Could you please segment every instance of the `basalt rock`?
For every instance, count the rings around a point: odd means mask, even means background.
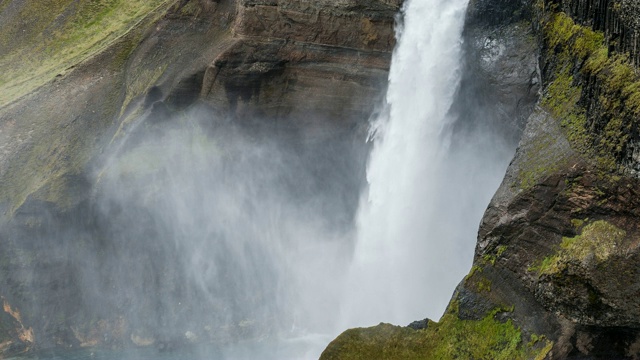
[[[491,291],[482,297],[496,304],[513,304],[513,317],[526,333],[541,334],[555,343],[547,358],[621,359],[638,357],[639,317],[634,303],[638,265],[636,242],[638,218],[635,196],[640,184],[635,174],[636,166],[630,153],[634,149],[635,107],[629,99],[635,95],[627,84],[637,82],[632,59],[638,54],[621,43],[612,47],[616,37],[629,30],[625,19],[616,15],[620,8],[613,2],[567,2],[539,4],[536,11],[539,32],[542,76],[545,91],[541,103],[529,120],[518,150],[502,184],[489,207],[480,228],[474,278],[483,278],[492,284]],[[459,294],[472,288],[474,281],[468,279],[460,285]],[[624,78],[611,79],[616,73],[626,71]],[[580,42],[586,39],[593,39],[590,44]],[[517,298],[511,289],[519,289]]]
[[[515,149],[526,123],[538,99],[539,85],[539,76],[537,64],[535,35],[529,21],[530,9],[526,2],[512,1],[503,2],[473,1],[469,4],[463,35],[464,43],[464,70],[459,93],[453,108],[459,118],[455,126],[471,133],[484,128],[502,132],[500,136]]]
[[[640,183],[637,174],[638,85],[637,66],[637,1],[529,1],[531,7],[517,8],[525,2],[471,1],[470,9],[475,9],[480,17],[469,16],[469,21],[480,25],[477,34],[504,33],[504,19],[510,15],[522,21],[529,21],[535,37],[533,51],[538,60],[539,76],[531,85],[540,86],[540,97],[532,112],[525,112],[527,119],[515,156],[481,223],[473,268],[456,290],[448,311],[438,324],[430,325],[423,333],[407,333],[404,338],[409,345],[421,341],[422,347],[412,348],[409,357],[394,353],[384,358],[438,358],[435,354],[444,354],[441,358],[602,359],[640,359],[640,315],[637,300],[639,288],[638,227],[640,216],[637,200]],[[399,342],[398,337],[372,345],[367,339],[388,330],[378,327],[363,331],[351,330],[337,338],[322,355],[328,359],[351,359],[374,348],[385,349]],[[518,337],[509,339],[487,336],[486,341],[499,338],[502,343],[491,349],[469,355],[475,341],[474,324],[486,324],[487,318],[513,325],[518,329]],[[464,328],[463,336],[450,336],[433,341],[443,329]],[[490,326],[479,333],[496,334]]]

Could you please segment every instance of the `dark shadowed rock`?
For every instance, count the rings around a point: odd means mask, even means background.
[[[431,320],[427,319],[423,319],[425,320],[421,320],[415,321],[409,324],[408,327],[415,330],[423,330],[428,328],[429,322]]]

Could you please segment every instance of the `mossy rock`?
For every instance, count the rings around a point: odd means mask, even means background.
[[[544,76],[548,83],[541,105],[558,120],[573,148],[596,166],[603,175],[621,171],[637,172],[640,168],[633,155],[634,147],[632,141],[638,134],[638,122],[640,118],[640,78],[628,55],[623,53],[610,53],[608,41],[603,33],[594,31],[590,28],[576,23],[566,13],[550,10],[541,10],[542,20],[543,57],[546,61]]]
[[[581,234],[574,237],[564,237],[557,253],[542,260],[540,264],[531,269],[541,274],[552,274],[560,272],[572,263],[579,263],[592,262],[596,264],[602,263],[608,260],[611,256],[619,253],[623,248],[623,242],[626,236],[626,232],[618,227],[603,220],[599,220],[586,225],[582,230]]]
[[[454,301],[439,323],[429,322],[427,329],[419,330],[385,324],[370,328],[350,329],[342,334],[330,344],[321,356],[320,360],[343,360],[400,359],[404,360],[421,359],[437,360],[454,359],[483,359],[492,360],[543,359],[550,351],[553,343],[538,335],[532,336],[526,342],[521,331],[511,320],[503,316],[507,311],[497,308],[480,320],[461,320],[458,316],[458,304]]]

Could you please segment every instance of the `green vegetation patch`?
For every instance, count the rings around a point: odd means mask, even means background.
[[[633,129],[637,129],[638,122],[640,118],[640,77],[626,54],[609,54],[607,43],[603,34],[577,24],[565,13],[556,12],[545,16],[543,32],[548,57],[552,66],[551,79],[542,102],[543,107],[559,120],[573,148],[587,158],[595,160],[594,163],[603,171],[610,172],[618,169],[627,149]]]
[[[560,125],[554,116],[548,112],[538,109],[532,116],[527,125],[527,132],[535,135],[523,139],[517,154],[515,163],[517,172],[516,176],[510,186],[514,189],[527,190],[538,184],[546,178],[563,170],[569,168],[579,160],[576,156]]]
[[[427,329],[420,330],[383,324],[371,328],[347,330],[329,345],[322,355],[321,360],[361,360],[384,359],[390,360],[399,359],[405,360],[420,359],[438,360],[443,359],[479,359],[496,360],[543,359],[551,349],[552,343],[537,337],[527,342],[523,341],[522,331],[515,326],[511,320],[502,321],[496,318],[498,314],[505,311],[497,308],[481,320],[461,320],[458,316],[458,304],[454,302],[439,323],[429,322]]]
[[[92,94],[104,94],[100,97],[79,95],[87,101],[83,108],[66,97],[69,106],[57,106],[53,101],[28,108],[9,130],[16,136],[29,133],[28,140],[19,147],[0,174],[0,202],[8,205],[8,211],[15,211],[31,196],[37,199],[55,203],[62,208],[72,206],[80,192],[69,190],[76,187],[74,176],[83,173],[102,131],[109,126],[121,107],[123,98],[133,98],[129,91],[142,91],[146,77],[156,80],[163,68],[156,72],[135,77],[133,86],[124,88],[124,97],[120,83],[124,77],[125,64],[148,30],[166,11],[175,0],[129,1],[28,1],[23,2],[20,12],[7,17],[12,21],[18,17],[26,23],[33,25],[23,36],[8,41],[4,32],[12,22],[0,24],[0,47],[8,50],[0,55],[0,106],[34,90],[54,77],[100,53],[105,56],[101,63],[104,68],[113,71],[112,76],[106,76],[104,81],[94,82],[88,85]],[[0,20],[8,14],[0,11]],[[52,6],[44,11],[45,4]]]
[[[13,13],[9,14],[11,6],[0,10],[0,35],[0,107],[5,105],[30,92],[77,64],[101,51],[135,26],[155,9],[174,2],[171,0],[27,0]]]
[[[564,237],[557,253],[545,258],[536,266],[529,269],[531,271],[536,271],[540,274],[552,274],[559,273],[572,263],[576,262],[583,263],[588,261],[592,261],[596,264],[600,264],[621,251],[626,234],[625,231],[603,220],[599,220],[591,223],[585,226],[580,234],[574,237]]]
[[[557,140],[545,133],[535,139],[530,148],[524,153],[522,165],[519,167],[518,178],[519,184],[516,184],[522,189],[528,189],[539,183],[540,180],[560,170],[564,164],[562,154],[555,152],[554,145]]]

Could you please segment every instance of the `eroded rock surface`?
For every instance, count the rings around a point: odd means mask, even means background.
[[[19,319],[5,311],[1,316],[0,353],[9,354],[47,347],[156,345],[172,347],[200,339],[224,342],[258,335],[276,326],[265,320],[260,323],[236,320],[227,326],[215,309],[202,308],[203,301],[184,287],[182,264],[167,260],[173,250],[151,242],[163,234],[138,233],[130,238],[110,239],[107,230],[119,213],[110,220],[100,216],[92,202],[109,153],[133,149],[142,141],[195,107],[207,132],[224,120],[268,130],[270,134],[286,132],[288,139],[302,133],[305,141],[321,149],[323,142],[331,142],[333,151],[355,152],[354,159],[362,160],[366,150],[351,146],[364,135],[365,123],[384,91],[394,40],[394,23],[401,1],[269,1],[195,0],[109,3],[93,2],[91,6],[56,0],[42,17],[39,1],[4,1],[0,6],[0,41],[0,68],[34,76],[23,82],[0,81],[1,100],[0,117],[0,270],[0,295],[23,316]],[[88,252],[115,254],[129,265],[89,264],[79,255]],[[171,297],[183,305],[136,302],[136,292]],[[103,278],[83,269],[117,273],[128,266],[137,271]],[[187,324],[193,320],[186,313],[198,314],[202,327],[196,335]],[[45,57],[32,57],[27,63],[24,51],[36,45]],[[358,196],[341,198],[353,208]],[[25,329],[32,329],[33,338],[23,336]],[[357,178],[344,183],[358,187]],[[105,296],[99,295],[106,285],[109,289]],[[346,222],[349,215],[335,214]],[[360,166],[345,162],[344,167]]]
[[[351,2],[287,2],[241,1],[238,8],[238,18],[233,29],[236,40],[207,68],[201,96],[224,113],[239,119],[257,119],[273,121],[314,122],[320,119],[359,119],[366,116],[380,96],[380,89],[384,88],[390,59],[389,54],[395,43],[393,27],[395,14],[401,2],[374,1],[369,3]]]

